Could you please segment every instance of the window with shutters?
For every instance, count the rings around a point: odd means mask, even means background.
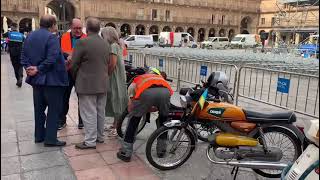
[[[166,21],[170,20],[170,10],[166,10],[165,15],[165,17]]]
[[[155,20],[157,17],[157,10],[156,9],[152,9],[152,20]]]

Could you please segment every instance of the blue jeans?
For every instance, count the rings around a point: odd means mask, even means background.
[[[57,132],[59,119],[59,115],[61,114],[63,103],[63,95],[65,88],[61,86],[33,86],[34,111],[35,117],[35,141],[45,141],[45,143],[57,143]],[[46,107],[48,110],[46,115],[45,113]]]

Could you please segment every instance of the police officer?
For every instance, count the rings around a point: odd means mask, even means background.
[[[14,70],[17,81],[16,85],[20,88],[22,86],[23,72],[23,68],[20,62],[21,53],[22,47],[24,40],[25,39],[23,34],[17,31],[17,25],[16,23],[12,23],[11,28],[12,31],[8,33],[8,52],[9,50],[10,57]]]
[[[159,70],[155,68],[150,68],[149,72],[145,74],[136,77],[129,87],[128,90],[128,94],[130,98],[128,105],[129,116],[132,117],[129,121],[126,132],[124,136],[122,147],[117,154],[118,158],[126,162],[130,162],[133,150],[133,144],[135,140],[136,133],[140,120],[144,114],[146,114],[152,107],[156,107],[159,111],[159,122],[156,123],[158,127],[166,121],[170,106],[170,97],[173,93],[173,92],[170,86],[161,74]],[[163,156],[164,152],[159,152],[165,150],[160,149],[158,154],[159,157]],[[159,137],[158,142],[166,138],[166,134],[164,137]],[[157,147],[163,147],[163,145],[157,143]]]

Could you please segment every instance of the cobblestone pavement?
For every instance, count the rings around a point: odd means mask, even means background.
[[[137,136],[137,140],[134,146],[135,152],[132,162],[128,163],[123,163],[116,158],[116,153],[120,144],[118,138],[106,138],[105,144],[98,144],[96,150],[76,150],[73,145],[83,140],[83,130],[77,130],[77,100],[75,94],[72,95],[69,114],[66,128],[60,131],[58,135],[61,140],[67,141],[67,146],[63,148],[48,148],[43,146],[43,144],[34,144],[33,139],[34,128],[33,111],[32,90],[30,86],[24,83],[21,89],[15,87],[15,81],[13,72],[8,55],[1,55],[1,166],[1,180],[72,180],[124,180],[128,179],[133,180],[154,180],[158,179],[169,180],[231,180],[231,167],[215,165],[208,161],[205,154],[206,143],[199,143],[199,147],[187,162],[179,168],[169,171],[159,171],[148,164],[145,155],[145,144],[147,139],[155,129],[155,122],[146,125],[145,129]],[[258,180],[266,179],[257,175],[249,169],[240,169],[239,173],[238,180]],[[248,107],[255,107],[258,105],[243,101],[241,105]],[[111,123],[111,119],[107,117],[107,123]],[[266,106],[259,108],[265,110]]]

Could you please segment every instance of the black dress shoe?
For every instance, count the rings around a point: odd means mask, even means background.
[[[40,143],[44,142],[44,140],[35,140],[35,143]]]
[[[84,143],[86,142],[81,142],[83,143],[79,143],[75,145],[75,148],[80,149],[96,149],[96,146],[88,146]]]
[[[53,143],[44,143],[44,146],[47,147],[63,146],[67,145],[66,144],[66,142],[64,141],[60,141],[58,140],[57,142]]]
[[[18,80],[16,84],[17,87],[21,88],[22,86],[22,80]]]
[[[125,152],[124,154],[122,151],[118,151],[120,152],[117,152],[117,157],[121,160],[125,162],[130,162],[131,161],[131,157],[125,156]]]

